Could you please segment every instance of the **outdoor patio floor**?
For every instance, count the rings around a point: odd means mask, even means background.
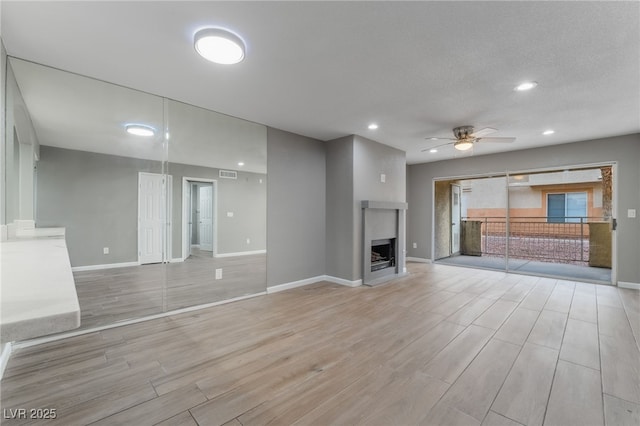
[[[509,272],[531,275],[549,276],[566,279],[611,284],[611,269],[576,265],[544,262],[519,259],[509,259]],[[505,270],[505,259],[497,257],[458,255],[437,260],[435,263],[503,271]]]

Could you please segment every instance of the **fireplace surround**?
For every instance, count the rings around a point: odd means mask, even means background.
[[[378,285],[398,277],[406,275],[405,268],[405,213],[408,203],[368,201],[362,201],[363,233],[362,251],[363,255],[363,284],[371,286]]]

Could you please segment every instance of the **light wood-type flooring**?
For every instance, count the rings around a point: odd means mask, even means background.
[[[106,330],[20,350],[12,356],[2,382],[2,409],[53,408],[58,417],[54,422],[31,421],[37,424],[83,425],[375,425],[638,425],[640,421],[640,292],[613,287],[430,264],[409,264],[410,275],[382,286],[351,288],[325,282],[184,314]],[[3,425],[26,424],[30,421],[5,419]]]
[[[81,312],[81,328],[86,329],[111,324],[120,321],[143,317],[186,307],[214,302],[266,291],[266,254],[213,258],[211,253],[192,248],[192,255],[183,262],[164,264],[154,264],[99,270],[75,272],[74,276]],[[215,271],[218,267],[223,270],[222,280],[215,280]]]

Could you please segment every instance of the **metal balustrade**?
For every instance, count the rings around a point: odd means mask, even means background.
[[[607,223],[602,218],[590,217],[564,217],[560,218],[538,217],[509,217],[508,238],[506,217],[464,217],[462,221],[477,221],[481,223],[481,246],[482,256],[506,257],[508,241],[508,256],[511,258],[559,263],[568,263],[586,265],[589,260],[590,243],[589,238],[589,223]]]

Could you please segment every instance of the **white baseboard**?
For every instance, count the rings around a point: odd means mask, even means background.
[[[184,262],[184,259],[182,258],[174,258],[169,261],[171,263],[177,263]]]
[[[94,270],[110,269],[114,268],[129,267],[134,266],[138,266],[141,264],[138,262],[126,262],[122,263],[117,263],[97,265],[92,265],[73,267],[71,268],[73,272],[89,271]]]
[[[231,253],[223,253],[215,254],[214,257],[217,258],[231,257],[247,255],[264,254],[266,253],[266,250],[256,250],[252,251],[248,251]]]
[[[407,256],[406,261],[410,262],[425,263],[432,263],[432,259],[413,257],[408,257]]]
[[[7,342],[2,348],[2,352],[0,355],[0,380],[2,379],[5,369],[7,365],[12,352],[12,344],[11,342]]]
[[[318,276],[296,281],[273,286],[267,288],[267,294],[275,293],[286,290],[313,284],[318,282],[325,281],[333,283],[350,287],[356,287],[362,285],[362,280],[349,281],[344,279],[326,275]]]
[[[304,286],[326,280],[326,276],[318,276],[305,279],[273,286],[267,288],[267,294],[270,294],[286,290]]]
[[[333,283],[350,287],[357,287],[362,285],[362,279],[351,281],[344,279],[336,277],[330,276],[325,276],[324,275],[323,280],[328,281]]]
[[[619,286],[617,287],[629,289],[640,290],[640,283],[636,283],[628,282],[618,281],[617,285]]]

